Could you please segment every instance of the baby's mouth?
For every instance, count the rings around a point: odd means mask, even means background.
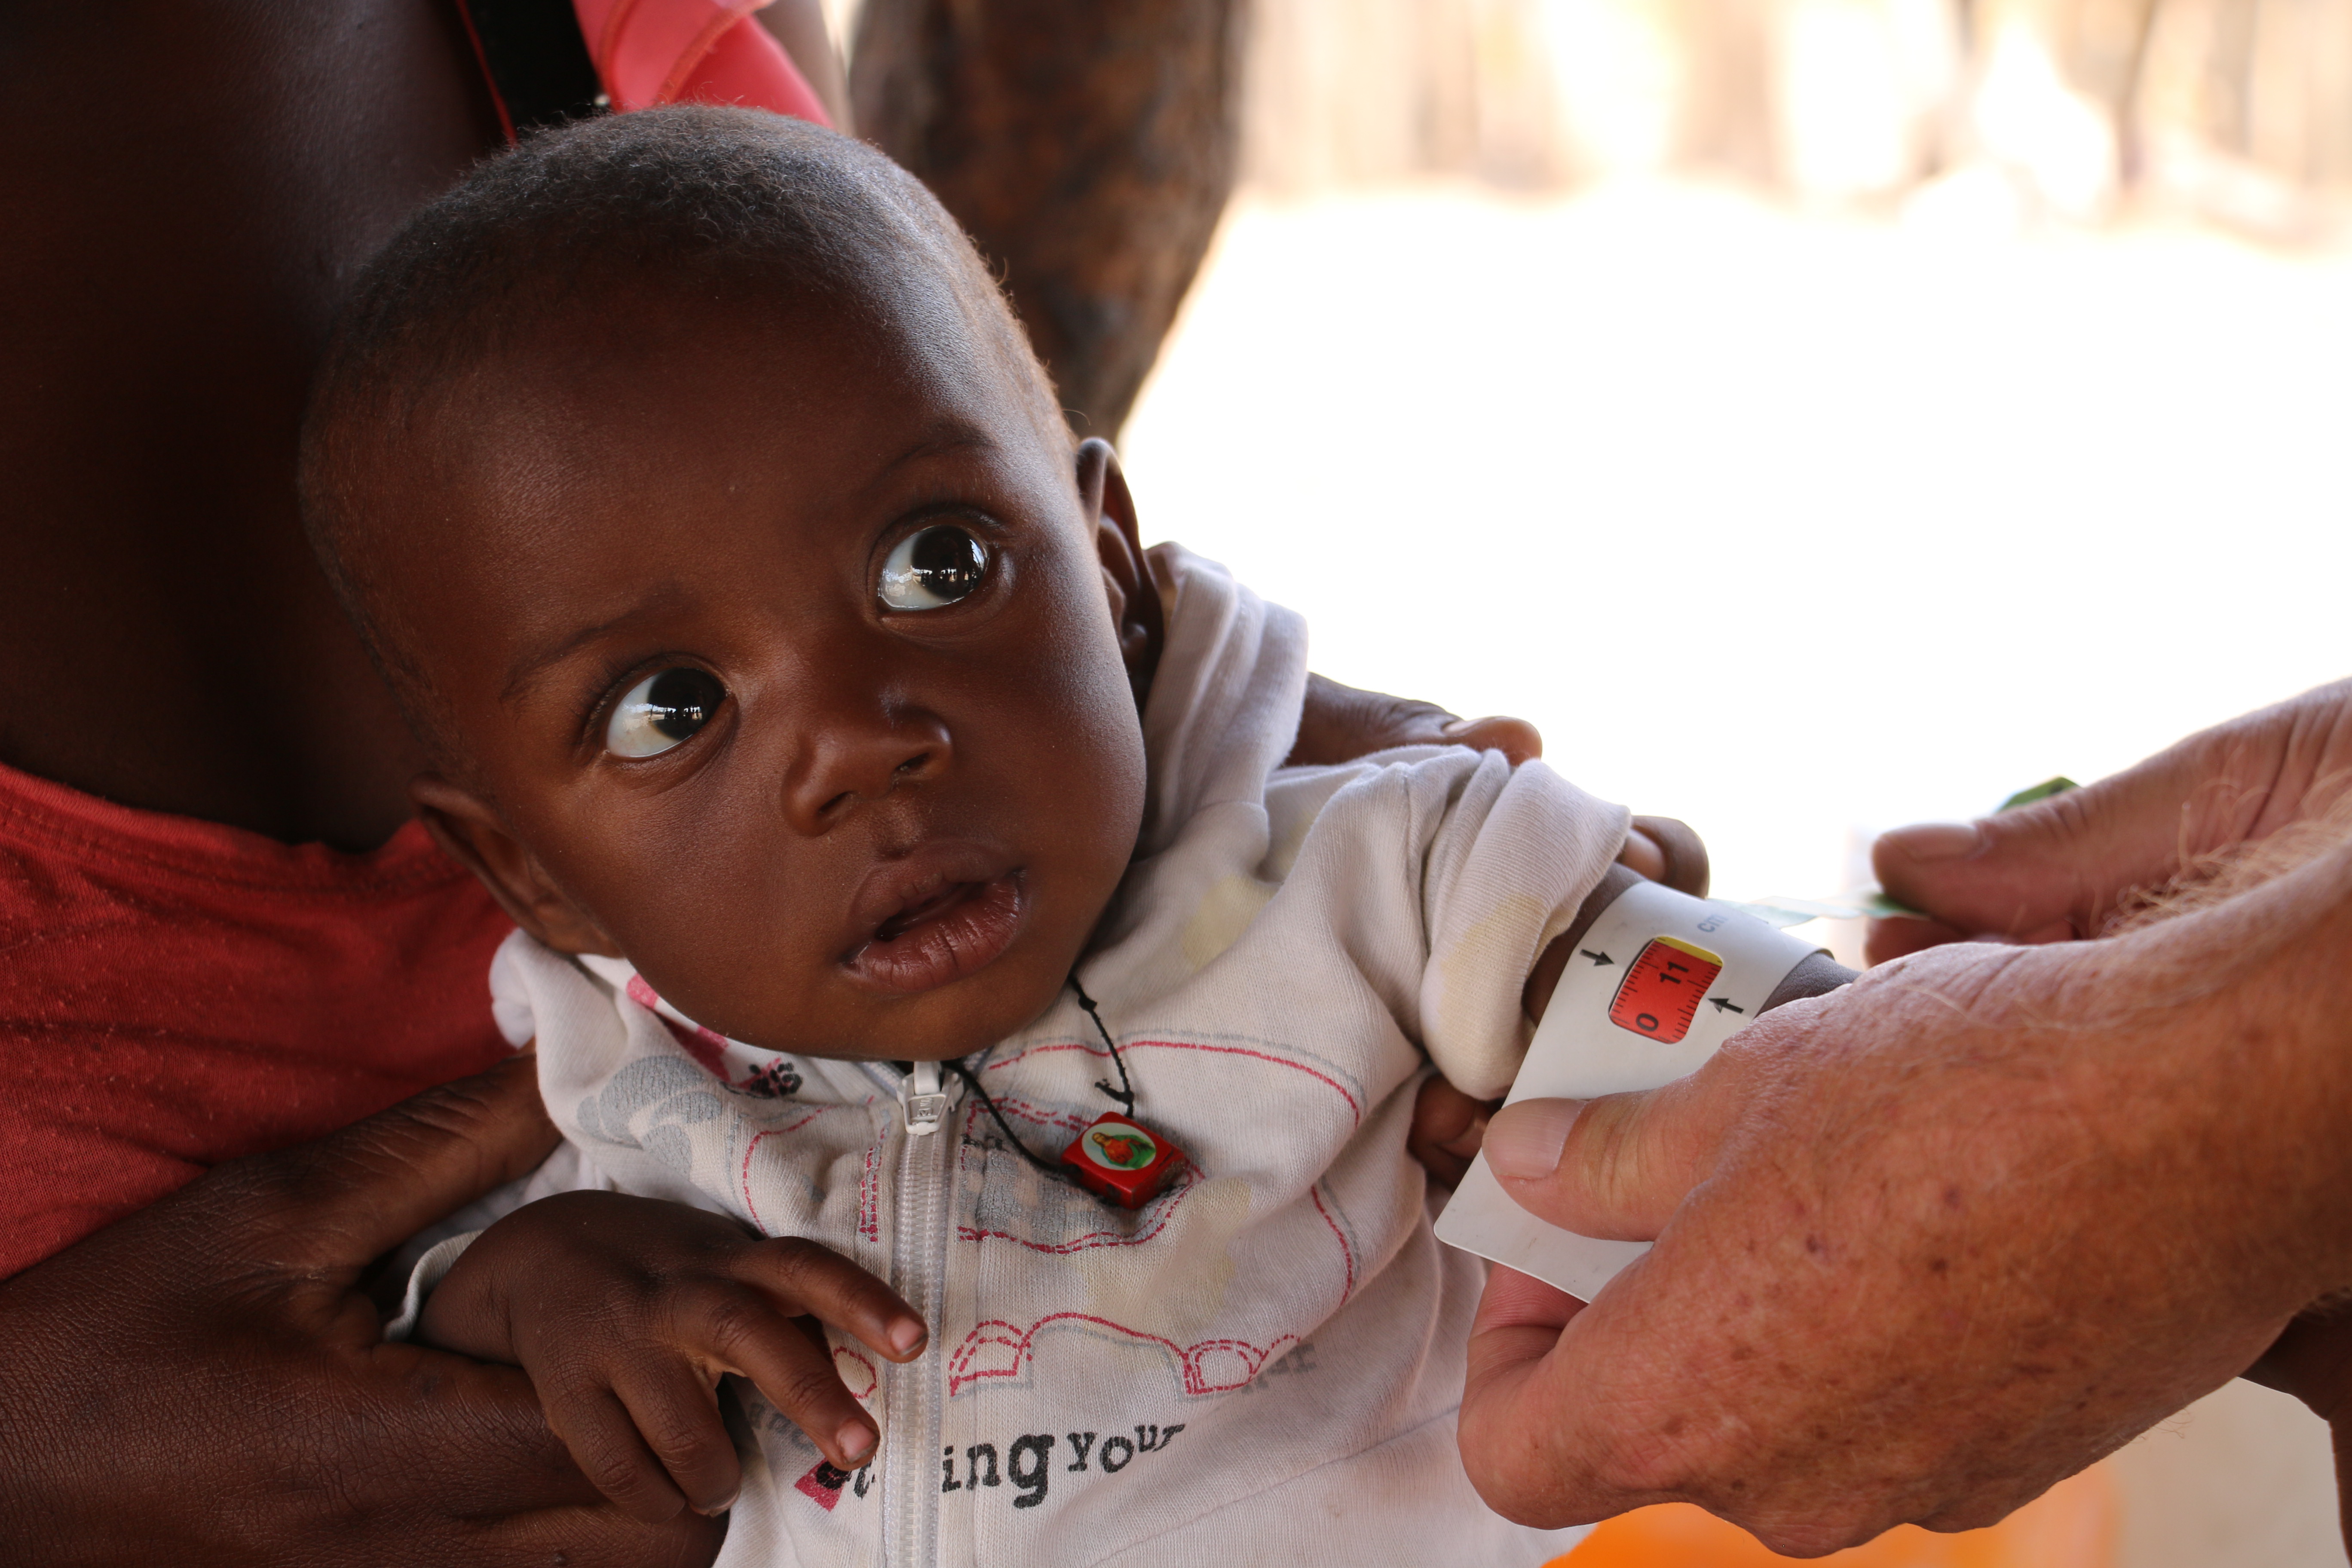
[[[905,994],[929,990],[971,974],[1000,956],[1018,935],[1026,913],[1024,879],[1019,867],[972,879],[956,879],[941,871],[904,865],[879,874],[860,904],[885,906],[868,938],[844,955],[843,966],[853,980],[877,990]]]
[[[969,899],[976,889],[987,884],[950,883],[936,893],[886,919],[877,928],[872,940],[886,942],[892,942],[924,921]]]

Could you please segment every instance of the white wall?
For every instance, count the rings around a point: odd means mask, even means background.
[[[1980,214],[1933,211],[1910,225],[1801,216],[1731,190],[1644,185],[1522,203],[1457,187],[1240,205],[1128,433],[1127,452],[1149,531],[1185,539],[1310,616],[1321,668],[1338,678],[1536,720],[1570,775],[1639,809],[1684,816],[1707,834],[1727,895],[1833,893],[1847,882],[1851,831],[1976,813],[2050,773],[2095,778],[2203,725],[2350,672],[2352,262],[2170,230],[2020,234]]]

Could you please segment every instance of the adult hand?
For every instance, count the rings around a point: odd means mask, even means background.
[[[1824,1552],[1906,1521],[1948,1530],[1987,1524],[2252,1363],[2301,1308],[2352,1279],[2352,1058],[2340,1047],[2352,1005],[2352,851],[2338,849],[2233,900],[2107,942],[2022,947],[1948,945],[1872,973],[1843,991],[1768,1014],[1690,1079],[1646,1095],[1520,1104],[1496,1116],[1486,1140],[1488,1161],[1532,1212],[1585,1234],[1658,1240],[1589,1308],[1507,1269],[1495,1272],[1475,1329],[1460,1436],[1470,1475],[1488,1501],[1517,1520],[1562,1525],[1675,1498],[1698,1502],[1786,1552]]]
[[[382,1342],[375,1309],[354,1287],[366,1264],[447,1212],[533,1167],[556,1140],[539,1106],[532,1060],[524,1057],[480,1077],[427,1093],[316,1143],[220,1166],[173,1195],[0,1284],[0,1560],[61,1565],[167,1562],[188,1564],[571,1564],[634,1568],[708,1563],[718,1551],[720,1523],[688,1513],[662,1527],[638,1523],[606,1507],[548,1430],[524,1374],[415,1346]]]
[[[2097,936],[2136,889],[2153,889],[2183,872],[2193,874],[2221,856],[2321,821],[2338,805],[2352,779],[2352,680],[2328,686],[2206,731],[2105,780],[1969,824],[1925,824],[1884,835],[1873,851],[1877,873],[1888,893],[1933,918],[1874,921],[1866,948],[1873,963],[1956,939],[2040,942]]]

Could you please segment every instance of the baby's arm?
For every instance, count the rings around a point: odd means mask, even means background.
[[[814,1439],[833,1465],[853,1470],[871,1457],[879,1434],[838,1378],[817,1320],[835,1325],[894,1363],[913,1359],[927,1338],[920,1318],[881,1282],[833,1252],[804,1240],[757,1238],[726,1217],[671,1203],[607,1192],[572,1192],[530,1204],[491,1226],[467,1250],[425,1303],[417,1338],[479,1359],[519,1364],[530,1374],[551,1428],[602,1491],[630,1515],[658,1523],[688,1506],[708,1515],[726,1510],[740,1487],[740,1465],[717,1408],[716,1385],[722,1373],[741,1374]]]

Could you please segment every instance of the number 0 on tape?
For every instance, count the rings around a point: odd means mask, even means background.
[[[1723,969],[1723,960],[1716,953],[1672,936],[1660,936],[1649,941],[1622,980],[1608,1014],[1612,1024],[1667,1045],[1680,1042],[1688,1032],[1699,1005]]]

